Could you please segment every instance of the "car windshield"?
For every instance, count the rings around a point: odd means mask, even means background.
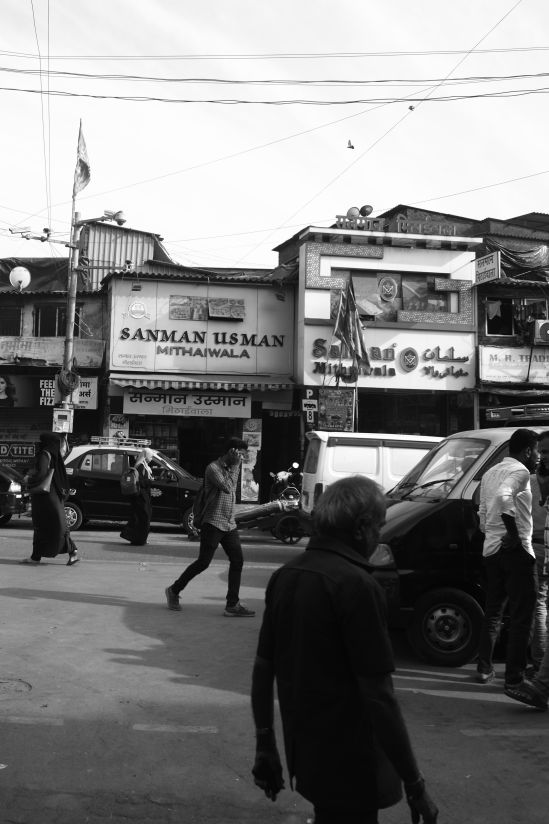
[[[191,479],[195,477],[179,465],[161,452],[155,452],[153,464],[156,462],[161,466],[168,469],[185,478]]]
[[[428,453],[389,493],[389,497],[401,499],[406,498],[435,498],[439,500],[446,497],[465,474],[489,446],[489,441],[484,439],[459,437],[447,439]]]

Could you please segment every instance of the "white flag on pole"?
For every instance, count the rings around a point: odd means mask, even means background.
[[[82,121],[80,121],[77,154],[77,159],[74,176],[73,197],[74,197],[87,186],[90,180],[90,167],[85,140],[83,135],[82,126]]]

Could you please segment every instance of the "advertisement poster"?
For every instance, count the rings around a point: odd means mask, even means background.
[[[319,387],[318,406],[318,429],[326,431],[340,431],[353,432],[354,426],[355,389],[351,389]]]
[[[129,419],[127,415],[121,414],[109,414],[108,432],[107,435],[111,438],[129,438]]]
[[[302,405],[302,412],[304,416],[305,429],[309,431],[314,430],[348,432],[354,431],[355,408],[355,390],[348,388],[322,387],[307,387],[303,390]]]
[[[60,396],[56,395],[56,380],[54,376],[48,377],[31,377],[19,375],[10,375],[0,372],[0,408],[53,406],[60,401]]]
[[[243,459],[241,471],[241,502],[257,502],[259,498],[259,488],[261,444],[262,435],[261,428],[261,419],[250,419],[244,423],[242,438],[248,443],[248,455]]]

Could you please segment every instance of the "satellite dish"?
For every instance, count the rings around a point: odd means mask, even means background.
[[[18,266],[11,270],[9,277],[10,283],[12,286],[20,291],[25,288],[30,284],[31,278],[30,272],[24,267]]]
[[[370,205],[365,205],[360,208],[359,213],[361,216],[365,217],[369,216],[372,212],[374,208]]]
[[[349,220],[353,220],[360,216],[360,210],[356,207],[352,207],[347,210],[346,216]]]

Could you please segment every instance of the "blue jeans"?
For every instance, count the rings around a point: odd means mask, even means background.
[[[218,529],[209,523],[204,523],[201,529],[199,557],[189,565],[171,587],[173,593],[177,595],[182,591],[191,580],[209,567],[217,548],[221,544],[229,560],[228,586],[227,597],[227,607],[233,607],[238,603],[242,569],[243,565],[243,554],[239,534],[237,529],[227,532]]]
[[[512,684],[520,682],[527,664],[527,654],[537,593],[536,559],[520,547],[511,549],[499,549],[497,553],[483,559],[486,575],[486,602],[484,619],[480,637],[477,669],[481,673],[488,673],[493,669],[492,659],[494,647],[499,634],[504,608],[506,604],[509,617],[509,628],[506,659],[505,682]]]

